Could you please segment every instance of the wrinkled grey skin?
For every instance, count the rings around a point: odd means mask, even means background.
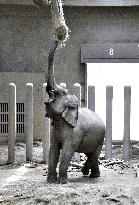
[[[59,173],[59,179],[58,177],[60,183],[67,183],[67,170],[74,152],[84,153],[88,158],[82,170],[83,175],[88,175],[90,170],[91,170],[90,178],[100,177],[100,173],[98,163],[98,158],[100,154],[102,147],[104,139],[105,133],[105,127],[103,122],[96,113],[86,108],[78,108],[78,100],[76,96],[71,94],[66,90],[56,84],[54,78],[53,59],[55,50],[58,44],[59,43],[55,42],[53,47],[49,54],[48,63],[48,73],[47,86],[46,90],[48,93],[50,98],[48,102],[45,103],[46,107],[46,116],[52,119],[53,123],[52,134],[50,141],[49,161],[48,166],[48,179],[47,177],[48,182],[56,182],[57,178],[57,174],[56,169],[58,161],[60,160]],[[60,156],[60,150],[62,151]]]

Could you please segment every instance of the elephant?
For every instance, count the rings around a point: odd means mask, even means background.
[[[48,58],[48,66],[47,85],[46,90],[49,96],[49,101],[45,102],[46,116],[52,120],[52,132],[50,141],[50,145],[48,167],[48,173],[47,182],[52,183],[58,181],[63,184],[68,182],[67,175],[67,171],[74,152],[84,153],[88,157],[81,171],[84,176],[89,175],[90,178],[100,177],[100,172],[98,162],[98,158],[102,149],[103,144],[105,136],[105,126],[103,122],[99,116],[94,112],[86,108],[79,107],[79,103],[77,98],[74,94],[70,94],[68,90],[60,86],[55,83],[54,72],[53,60],[55,51],[59,43],[55,41],[52,49],[50,50]],[[56,166],[57,168],[58,161],[60,161],[59,166],[59,177],[57,177]],[[90,176],[89,173],[90,169],[91,171]]]

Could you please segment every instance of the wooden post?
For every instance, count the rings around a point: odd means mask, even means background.
[[[76,83],[74,85],[74,93],[75,95],[78,99],[79,103],[79,107],[81,107],[81,88],[80,84]],[[80,161],[80,154],[77,152],[75,152],[73,156],[73,161]]]
[[[46,117],[45,116],[46,113],[45,108],[45,104],[44,107],[44,114],[43,112],[44,118],[44,129],[43,129],[44,131],[42,139],[43,153],[43,162],[48,163],[49,150],[50,146],[50,119]],[[48,93],[47,95],[46,89],[47,83],[44,83],[43,86],[43,102],[47,102],[49,98]]]
[[[95,111],[95,86],[88,86],[88,108],[93,111]]]
[[[16,132],[16,85],[14,83],[10,83],[9,86],[9,94],[8,92],[9,100],[9,126],[8,143],[8,163],[14,163],[15,159],[15,148]]]
[[[26,95],[25,106],[26,104],[25,111],[25,127],[26,143],[26,161],[32,161],[33,144],[33,84],[31,83],[27,83],[26,86]]]
[[[129,161],[130,159],[130,122],[131,106],[131,86],[125,86],[124,89],[124,129],[123,144],[123,157],[124,161]]]
[[[108,159],[112,158],[112,108],[113,92],[113,87],[111,86],[106,86],[106,130],[105,145],[105,158]]]

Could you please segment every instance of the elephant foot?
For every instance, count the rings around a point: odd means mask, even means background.
[[[59,177],[58,181],[59,181],[60,184],[64,184],[68,183],[68,179],[65,177]]]
[[[100,171],[99,170],[95,171],[94,170],[90,172],[92,173],[89,175],[89,178],[95,178],[100,177]]]
[[[85,165],[81,170],[81,171],[85,177],[86,176],[89,174],[89,168],[86,168]]]
[[[48,174],[47,181],[49,183],[55,183],[57,180],[57,176],[49,176]]]

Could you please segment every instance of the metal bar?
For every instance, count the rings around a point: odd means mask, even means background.
[[[45,113],[44,115],[44,126],[43,133],[44,131],[42,138],[43,154],[43,161],[47,163],[48,163],[49,148],[50,146],[50,119],[45,117]],[[47,102],[49,98],[46,92],[46,89],[47,83],[44,83],[43,86],[43,102]],[[45,112],[45,105],[44,107],[44,114]]]
[[[80,84],[76,83],[74,85],[74,93],[76,97],[77,97],[79,102],[79,106],[81,107],[81,88]],[[75,152],[73,156],[73,161],[80,161],[80,154],[77,152]]]
[[[124,161],[129,161],[130,159],[130,123],[131,107],[131,86],[125,86],[124,89],[124,129],[123,144],[123,157]]]
[[[9,86],[9,126],[8,143],[8,163],[14,163],[15,159],[15,148],[16,132],[16,85],[14,83],[10,83]]]
[[[93,111],[95,111],[95,86],[88,86],[88,108]]]
[[[106,86],[106,129],[105,144],[105,158],[108,159],[112,158],[112,108],[113,92],[113,87],[111,86]]]
[[[32,156],[33,158],[32,154],[33,148],[33,84],[31,83],[27,83],[26,86],[26,107],[25,114],[26,118],[25,123],[25,127],[26,143],[26,161],[32,161]]]

